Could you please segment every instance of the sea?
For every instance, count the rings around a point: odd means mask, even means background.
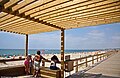
[[[16,55],[16,56],[20,55],[24,55],[25,53],[25,49],[0,49],[0,56],[11,55]],[[60,50],[56,49],[41,49],[40,52],[41,50],[41,54],[59,54],[60,52]],[[99,51],[97,50],[65,50],[65,53],[75,53],[78,52],[76,53],[81,52],[88,52]],[[36,53],[38,49],[29,49],[28,52],[28,54],[36,54]]]

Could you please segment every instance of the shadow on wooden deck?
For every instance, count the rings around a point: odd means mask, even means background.
[[[67,78],[120,78],[118,77],[108,76],[100,74],[96,74],[84,73],[79,74],[81,73],[77,74],[76,74],[66,77]]]

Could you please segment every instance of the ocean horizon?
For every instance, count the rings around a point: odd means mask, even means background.
[[[0,53],[1,57],[3,55],[24,55],[25,53],[25,49],[0,49]],[[41,51],[41,54],[59,54],[60,52],[60,50],[58,49],[29,49],[28,52],[28,54],[36,54],[36,51],[39,50]],[[93,49],[87,50],[89,49],[82,50],[78,50],[76,49],[68,50],[69,49],[65,50],[65,53],[71,53],[84,52],[91,52],[100,50],[102,49]]]

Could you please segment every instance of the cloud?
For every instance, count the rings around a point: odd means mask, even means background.
[[[29,36],[30,46],[30,48],[59,48],[60,46],[60,32],[48,32],[50,33],[46,33],[31,35]]]
[[[98,37],[103,37],[104,35],[104,33],[97,30],[94,30],[92,31],[88,33],[86,33],[90,36],[95,37],[93,36]]]

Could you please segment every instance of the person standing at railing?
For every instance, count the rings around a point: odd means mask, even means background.
[[[37,53],[33,59],[33,64],[34,70],[33,77],[37,77],[38,75],[39,72],[40,74],[40,65],[42,58],[44,60],[48,60],[46,59],[41,55],[40,56],[41,53],[39,49],[37,52]]]

